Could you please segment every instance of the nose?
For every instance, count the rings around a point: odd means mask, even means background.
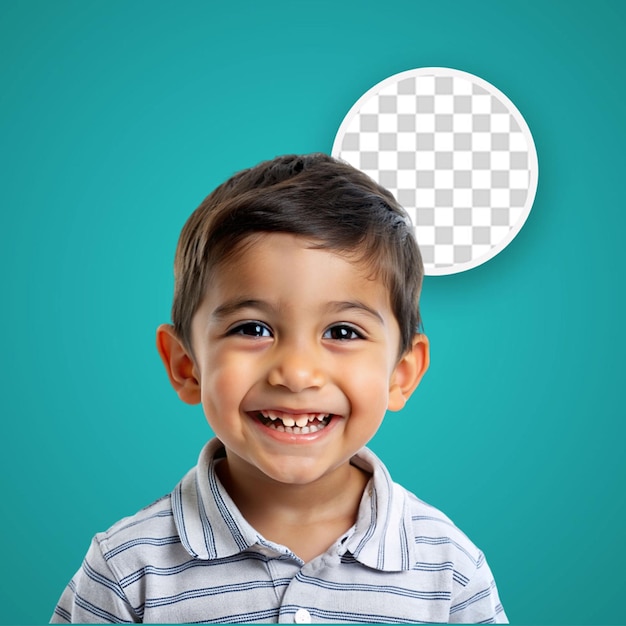
[[[274,387],[283,387],[294,393],[323,386],[326,380],[326,375],[323,365],[323,358],[313,349],[307,349],[301,346],[284,346],[275,353],[268,376],[268,383]]]

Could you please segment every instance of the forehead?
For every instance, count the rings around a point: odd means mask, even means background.
[[[260,233],[247,238],[213,270],[205,300],[251,294],[266,299],[277,298],[287,302],[300,301],[309,305],[313,302],[333,299],[340,295],[367,298],[380,307],[389,307],[389,291],[380,272],[373,271],[370,263],[363,260],[359,250],[352,252],[335,251],[324,247],[319,242],[296,235],[281,233]]]

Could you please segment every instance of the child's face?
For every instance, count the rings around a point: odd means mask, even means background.
[[[399,410],[417,384],[428,362],[428,348],[425,337],[417,337],[418,348],[404,358],[398,358],[399,328],[389,302],[389,293],[380,280],[370,278],[367,267],[327,250],[311,249],[303,238],[285,234],[263,234],[243,252],[217,270],[210,288],[192,321],[192,342],[195,358],[193,376],[198,384],[198,395],[211,428],[227,449],[228,462],[283,483],[309,484],[343,466],[377,432],[387,408]]]

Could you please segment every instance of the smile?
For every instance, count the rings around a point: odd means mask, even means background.
[[[257,419],[267,427],[274,430],[297,435],[304,434],[311,434],[319,431],[326,427],[330,422],[333,416],[332,414],[322,413],[307,413],[291,414],[276,410],[262,410],[255,414]]]

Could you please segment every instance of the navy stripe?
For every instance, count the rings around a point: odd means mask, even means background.
[[[265,623],[276,620],[279,615],[279,609],[272,609],[270,610],[253,611],[249,612],[227,615],[221,615],[217,618],[212,620],[190,621],[186,622],[191,624],[210,623],[219,623],[223,624],[236,623],[243,623],[258,622]]]
[[[202,525],[204,540],[207,552],[209,558],[216,558],[217,553],[213,531],[203,503],[201,499],[200,491],[200,487],[198,483],[198,476],[196,473],[196,490],[198,501],[198,508]]]
[[[119,583],[122,588],[128,587],[148,575],[161,576],[174,576],[192,568],[215,568],[220,569],[223,565],[240,563],[255,560],[262,562],[267,562],[273,558],[254,552],[242,552],[226,558],[205,561],[207,560],[192,559],[177,565],[167,567],[149,566],[145,566],[135,571],[120,579]]]
[[[180,536],[180,540],[185,549],[191,554],[196,557],[198,556],[197,552],[192,548],[185,524],[184,519],[183,503],[182,482],[177,485],[177,486],[172,494],[172,504],[173,514],[177,522],[176,526]]]
[[[431,521],[443,524],[456,529],[456,526],[449,520],[443,517],[430,516],[424,515],[413,515],[411,518],[413,522],[420,521]]]
[[[463,602],[455,605],[451,606],[450,610],[450,614],[456,613],[485,598],[490,597],[491,593],[490,587],[483,590],[475,594]]]
[[[456,570],[454,570],[453,573],[453,580],[458,583],[462,586],[465,587],[469,582],[469,577],[465,576]]]
[[[430,572],[439,571],[446,571],[453,570],[453,562],[449,561],[438,563],[431,563],[419,562],[413,565],[412,569],[418,571],[432,571]]]
[[[387,593],[400,596],[418,598],[426,600],[450,600],[451,593],[445,590],[439,591],[423,591],[390,585],[373,584],[341,582],[332,582],[323,580],[305,575],[300,572],[296,575],[296,579],[316,587],[335,591],[346,592],[350,591],[380,593]]]
[[[173,513],[171,509],[168,508],[141,519],[127,523],[116,528],[108,533],[108,537],[110,538],[121,532],[125,531],[129,529],[149,522],[155,519],[167,517],[172,517]],[[172,495],[168,494],[155,502],[154,505],[166,499],[170,499]]]
[[[400,544],[402,563],[402,570],[406,570],[410,569],[410,557],[408,549],[409,545],[408,538],[406,534],[406,529],[404,524],[400,524]],[[403,519],[405,512],[403,509]]]
[[[163,546],[167,545],[180,544],[180,538],[177,536],[172,536],[168,537],[158,538],[144,537],[130,540],[103,554],[104,560],[108,560],[131,548],[142,545]]]
[[[474,565],[476,567],[478,567],[478,560],[473,557],[468,550],[449,537],[438,537],[416,536],[415,539],[415,544],[438,545],[442,545],[447,544],[452,545],[466,555]]]
[[[291,579],[285,578],[275,580],[263,581],[239,582],[232,584],[215,586],[196,589],[192,589],[170,596],[146,599],[145,608],[151,608],[160,607],[174,604],[191,599],[214,596],[266,588],[286,587],[290,584]]]
[[[481,552],[479,552],[478,558],[476,562],[476,565],[477,569],[481,568],[485,560],[484,554]]]
[[[194,567],[206,567],[207,565],[205,561],[191,560],[176,566],[166,567],[146,566],[120,579],[120,586],[124,588],[129,586],[148,575],[163,576],[170,576],[175,575]]]
[[[126,620],[106,610],[95,605],[84,598],[76,592],[74,587],[74,601],[76,605],[91,614],[111,623],[135,623],[131,620]]]
[[[99,573],[92,568],[86,559],[84,560],[82,567],[83,571],[85,572],[88,578],[112,591],[115,595],[126,603],[127,599],[120,587],[116,582],[109,579]]]
[[[71,613],[66,610],[60,606],[58,604],[55,609],[54,614],[59,616],[62,619],[69,623],[71,623]]]
[[[242,533],[227,507],[221,494],[220,489],[217,483],[217,478],[213,471],[209,475],[209,483],[210,489],[221,516],[224,521],[227,525],[237,546],[242,550],[248,547],[248,543],[246,542]]]
[[[406,624],[408,620],[405,618],[397,618],[382,614],[363,613],[350,611],[332,611],[308,607],[307,605],[306,609],[313,616],[326,620],[333,620],[356,623],[389,623]],[[282,607],[281,615],[295,614],[296,611],[302,607],[295,605],[286,605]],[[441,622],[431,621],[411,620],[410,623],[425,624],[436,624]]]
[[[386,510],[383,519],[383,526],[382,539],[379,545],[378,552],[378,569],[384,569],[385,561],[385,540],[389,531],[390,514],[392,507],[392,499],[389,495],[385,498],[386,502]],[[391,495],[393,487],[388,475],[384,474],[386,493]]]

